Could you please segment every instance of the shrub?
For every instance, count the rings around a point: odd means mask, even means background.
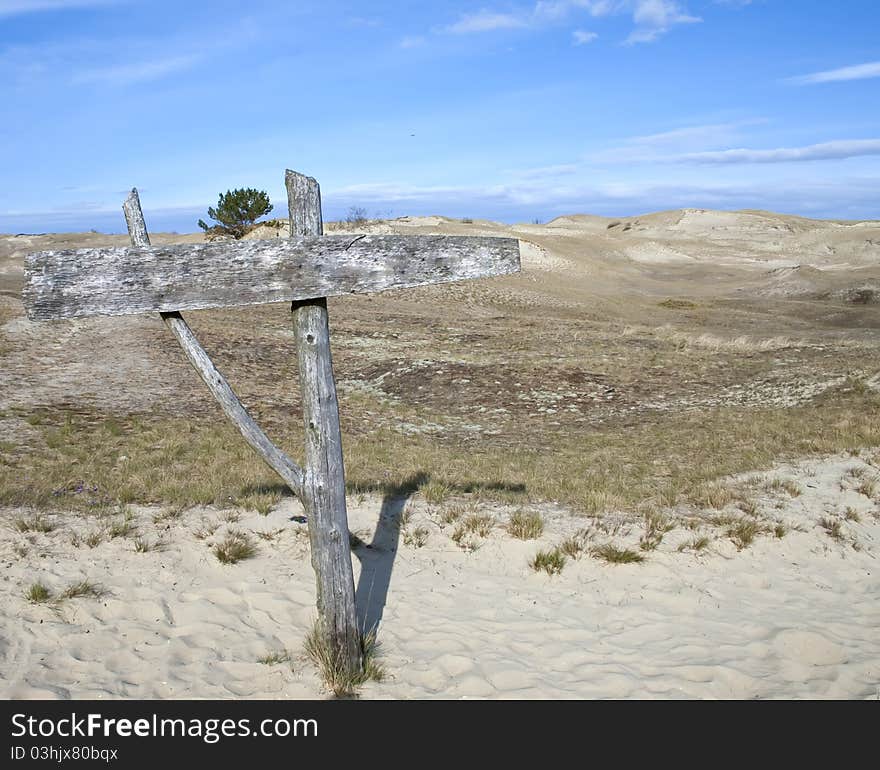
[[[346,216],[346,223],[351,226],[365,226],[369,221],[368,215],[365,208],[356,206],[350,207]]]
[[[218,223],[212,226],[199,219],[198,224],[209,236],[218,236],[229,235],[236,239],[240,239],[251,229],[258,218],[271,212],[273,207],[266,192],[250,188],[231,190],[219,196],[217,208],[208,207],[208,216]]]

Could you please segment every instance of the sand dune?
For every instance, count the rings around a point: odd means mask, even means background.
[[[515,504],[458,490],[449,501],[352,493],[349,505],[359,609],[364,626],[377,626],[388,679],[362,687],[364,698],[880,698],[880,583],[878,569],[880,456],[873,447],[847,443],[859,416],[832,422],[825,433],[848,452],[793,456],[785,450],[762,470],[719,480],[720,489],[748,488],[748,503],[733,495],[712,506],[651,497],[651,511],[672,526],[653,543],[641,505],[610,503],[590,514],[562,500],[568,478],[551,493]],[[420,440],[481,460],[483,454],[591,452],[597,436],[630,435],[641,425],[698,427],[724,409],[746,419],[787,408],[803,419],[879,387],[880,222],[831,222],[756,211],[726,212],[689,209],[618,219],[573,214],[541,225],[408,217],[365,225],[369,232],[475,234],[519,237],[524,271],[501,279],[332,302],[334,349],[348,443],[376,433],[410,453]],[[321,698],[329,695],[301,648],[315,614],[314,580],[300,504],[285,496],[265,516],[238,506],[204,506],[132,505],[129,531],[87,542],[99,522],[90,512],[65,510],[63,489],[39,509],[15,502],[33,462],[56,462],[64,446],[107,424],[110,437],[159,417],[194,433],[217,412],[157,317],[132,317],[34,325],[23,317],[20,301],[23,256],[33,250],[127,243],[127,237],[85,233],[0,237],[0,473],[9,470],[1,510],[0,698]],[[281,436],[300,431],[287,309],[268,307],[191,314],[194,326],[248,405]],[[230,528],[248,533],[258,547],[254,558],[224,566],[211,549]],[[583,546],[555,576],[532,569],[530,560],[572,538]],[[486,535],[458,537],[450,507],[460,503],[491,521]],[[537,540],[518,540],[506,528],[522,506],[543,516],[545,530]],[[85,580],[99,594],[33,603],[24,594],[38,580],[56,597]],[[610,543],[646,557],[642,563],[609,564],[592,549]],[[80,479],[83,457],[53,467],[67,481]],[[249,237],[287,237],[283,224],[259,228]],[[198,241],[202,235],[157,234],[153,242]],[[649,459],[658,466],[681,448],[668,444]],[[745,543],[733,528],[755,522],[754,542]],[[733,438],[720,433],[704,446],[724,448]],[[261,663],[259,658],[288,651],[289,661]],[[121,451],[111,454],[114,474],[128,459]],[[37,516],[48,526],[21,525]],[[499,479],[512,470],[499,460]]]

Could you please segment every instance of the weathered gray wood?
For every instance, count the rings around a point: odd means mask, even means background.
[[[229,242],[141,247],[96,248],[42,252],[26,256],[23,300],[30,320],[46,320],[94,315],[113,315],[245,305],[379,291],[514,273],[520,269],[519,248],[517,239],[458,236],[337,235],[324,237],[310,236],[286,240]]]
[[[285,183],[287,191],[289,210],[290,238],[323,235],[323,229],[320,187],[315,179],[291,170],[287,169],[285,173]]]
[[[137,247],[147,247],[151,245],[142,210],[137,189],[133,188],[126,198],[123,204],[123,210],[132,246]]]
[[[293,303],[294,322],[305,432],[305,466],[302,499],[309,524],[312,561],[316,576],[320,630],[335,659],[352,672],[360,672],[363,667],[361,635],[358,628],[346,506],[344,464],[338,406],[330,347],[329,325],[326,298],[318,298]],[[290,205],[291,232],[307,236],[322,236],[319,186],[316,180],[288,170],[285,177]]]
[[[225,378],[216,368],[188,325],[178,312],[165,312],[160,315],[183,349],[188,359],[203,380],[230,420],[265,462],[277,473],[296,495],[301,497],[303,472],[287,455],[275,446],[249,414]],[[126,199],[123,209],[131,241],[134,246],[149,246],[150,242],[137,191],[133,189]]]

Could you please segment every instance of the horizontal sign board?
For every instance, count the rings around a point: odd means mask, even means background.
[[[121,315],[160,311],[165,312],[299,300],[352,293],[365,293],[515,273],[520,269],[519,245],[517,239],[463,236],[333,235],[289,239],[244,241],[141,247],[95,248],[39,252],[26,256],[23,300],[30,320],[48,320],[97,315]]]

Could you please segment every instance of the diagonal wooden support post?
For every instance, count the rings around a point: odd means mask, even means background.
[[[292,303],[305,431],[305,463],[302,498],[309,526],[313,567],[316,574],[319,623],[334,660],[351,672],[360,672],[363,667],[362,637],[357,625],[354,585],[347,518],[344,466],[338,405],[330,346],[329,320],[326,297],[296,301]],[[287,169],[285,177],[289,206],[290,238],[323,235],[320,189],[317,180]]]

